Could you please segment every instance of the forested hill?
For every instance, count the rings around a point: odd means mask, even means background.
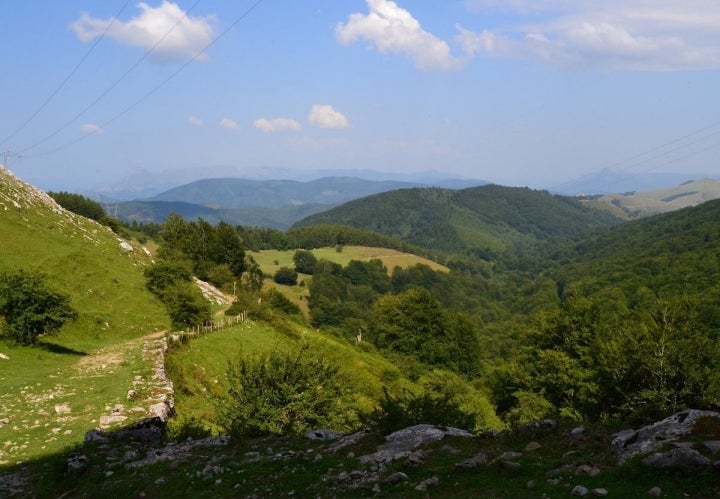
[[[573,198],[555,195],[526,188],[514,188],[495,185],[487,185],[460,190],[425,188],[404,189],[375,195],[351,201],[328,211],[311,216],[297,223],[295,227],[319,224],[342,224],[376,231],[420,247],[451,253],[473,253],[479,256],[492,255],[509,249],[522,247],[539,241],[554,242],[582,236],[597,228],[609,227],[620,223],[619,219],[607,213],[585,207]]]
[[[622,224],[609,231],[588,238],[576,244],[561,260],[565,280],[583,282],[595,290],[615,284],[631,290],[641,286],[652,290],[657,294],[674,294],[690,292],[701,292],[715,287],[720,277],[720,224],[720,200],[713,200],[694,207],[685,208],[674,212]]]

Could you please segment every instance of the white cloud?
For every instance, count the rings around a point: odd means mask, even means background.
[[[226,129],[233,130],[238,130],[241,128],[240,127],[237,122],[229,118],[224,118],[219,122],[220,126]]]
[[[86,134],[91,134],[100,133],[104,132],[104,130],[100,125],[92,123],[87,123],[82,126],[82,132]]]
[[[337,111],[330,105],[313,105],[309,114],[308,119],[310,123],[321,128],[338,129],[348,128],[350,125],[348,119],[341,113]]]
[[[82,42],[87,42],[101,35],[107,30],[106,36],[124,45],[139,46],[149,50],[157,44],[149,56],[150,60],[165,61],[192,58],[199,54],[213,39],[215,32],[212,24],[215,20],[214,16],[194,17],[187,15],[177,4],[164,0],[159,7],[152,7],[142,2],[137,5],[141,13],[126,22],[115,19],[101,19],[92,17],[87,13],[82,13],[79,19],[70,24],[70,28]],[[198,59],[206,58],[203,54]]]
[[[261,118],[256,120],[253,124],[254,127],[265,132],[292,131],[299,131],[303,128],[300,123],[294,120],[286,118],[279,118],[271,119]]]
[[[195,116],[189,116],[188,118],[188,122],[193,125],[199,127],[203,127],[205,122],[201,119]]]
[[[518,15],[515,24],[494,29],[488,28],[472,31],[459,26],[456,40],[467,54],[536,60],[564,68],[589,67],[610,70],[659,71],[675,70],[720,69],[720,47],[717,43],[717,34],[720,30],[720,2],[713,0],[607,0],[602,3],[588,0],[514,0],[506,2],[495,0],[466,0],[466,5],[474,11],[484,13],[500,10],[510,11]]]
[[[382,53],[396,53],[408,55],[414,62],[417,68],[423,70],[442,70],[446,71],[460,68],[464,62],[451,55],[448,44],[434,35],[422,29],[421,24],[414,18],[410,12],[398,6],[395,2],[388,0],[366,0],[370,11],[367,15],[356,13],[350,15],[346,24],[338,23],[335,29],[336,37],[341,44],[348,45],[356,42],[361,39],[367,40],[372,44]]]

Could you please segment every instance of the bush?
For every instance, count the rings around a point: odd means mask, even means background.
[[[5,272],[0,275],[0,314],[4,319],[2,326],[2,334],[14,342],[27,345],[36,342],[39,336],[43,334],[55,334],[67,320],[77,317],[77,312],[71,307],[69,298],[48,288],[45,275],[37,273],[20,270],[13,272]]]
[[[312,274],[314,270],[315,265],[317,264],[318,260],[311,251],[305,250],[298,250],[294,253],[293,258],[295,269],[298,273]]]
[[[198,324],[201,324],[211,319],[211,309],[209,301],[204,298],[200,290],[192,283],[179,282],[164,289],[163,296],[163,301],[167,308],[173,327],[177,329],[182,329],[191,327]]]
[[[295,351],[287,352],[276,351],[255,359],[239,358],[228,367],[227,376],[229,387],[227,400],[222,400],[218,408],[220,423],[234,437],[252,437],[268,435],[299,435],[313,428],[332,427],[342,423],[340,402],[346,383],[343,377],[339,376],[337,367],[324,358],[313,354],[307,344]]]
[[[284,295],[275,289],[270,288],[267,292],[263,293],[263,296],[270,306],[288,315],[302,315],[301,309],[294,303]]]
[[[287,267],[281,267],[274,275],[273,279],[276,283],[286,285],[294,285],[297,283],[298,273],[294,270]]]

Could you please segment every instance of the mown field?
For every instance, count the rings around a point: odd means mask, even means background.
[[[426,265],[435,271],[449,272],[448,268],[431,260],[419,256],[390,249],[364,246],[344,246],[340,252],[334,247],[316,248],[312,252],[318,260],[324,259],[345,266],[352,260],[367,261],[373,259],[379,259],[387,269],[389,275],[397,267],[406,268],[418,264]],[[293,257],[295,250],[264,250],[262,251],[249,253],[260,266],[264,274],[270,278],[265,278],[264,289],[276,289],[298,306],[307,317],[309,313],[307,300],[312,276],[307,274],[298,274],[298,285],[294,286],[281,285],[274,282],[272,277],[276,271],[282,267],[294,268]]]

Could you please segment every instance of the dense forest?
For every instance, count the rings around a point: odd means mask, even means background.
[[[720,356],[720,300],[718,255],[720,203],[714,202],[625,224],[563,198],[536,191],[490,186],[460,191],[414,189],[385,194],[347,204],[336,213],[308,219],[289,231],[189,222],[173,215],[159,228],[161,265],[183,268],[222,287],[235,278],[244,283],[244,307],[261,293],[262,277],[245,251],[271,248],[295,251],[295,271],[311,277],[308,292],[309,318],[305,319],[276,292],[264,294],[278,309],[329,334],[354,342],[359,331],[367,343],[393,360],[417,380],[438,368],[457,376],[453,386],[472,386],[482,400],[486,396],[506,424],[515,425],[550,416],[572,421],[647,421],[683,407],[705,407],[720,399],[720,371],[713,360]],[[378,260],[351,261],[344,266],[313,257],[313,248],[348,245],[387,246],[440,259],[451,265],[450,273],[434,271],[425,265],[388,269]],[[483,220],[491,235],[468,223]],[[350,220],[341,214],[353,214],[355,224],[342,226]]]

